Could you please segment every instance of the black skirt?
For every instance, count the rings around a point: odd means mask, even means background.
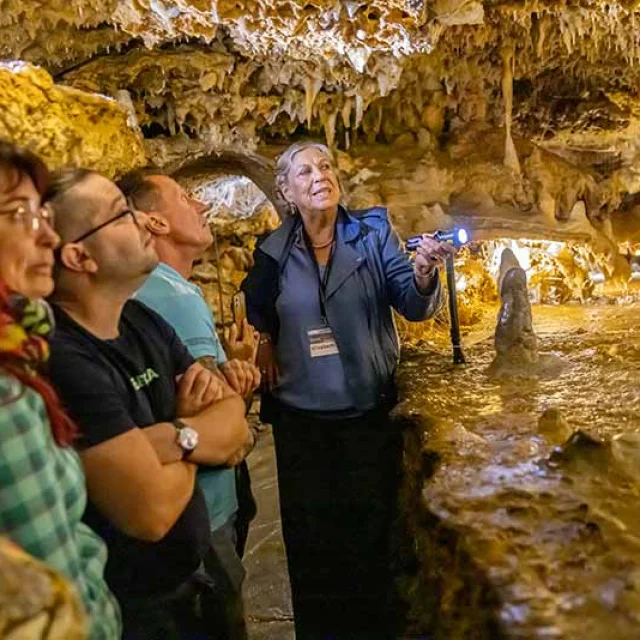
[[[273,417],[282,523],[290,576],[297,638],[301,640],[320,638],[389,638],[392,624],[389,608],[391,585],[389,554],[389,538],[396,505],[400,471],[401,434],[388,418],[388,409],[369,412],[359,417],[341,418],[298,411],[281,405]]]

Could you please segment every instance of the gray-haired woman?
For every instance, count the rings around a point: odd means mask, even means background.
[[[392,307],[410,321],[421,321],[433,315],[442,300],[437,268],[452,249],[424,236],[413,265],[390,224],[385,207],[354,211],[340,205],[341,189],[330,151],[322,144],[307,142],[293,144],[277,162],[277,185],[294,213],[255,250],[255,263],[243,285],[249,320],[261,333],[258,361],[266,381],[262,418],[274,425],[283,531],[287,551],[297,638],[388,637],[391,633],[385,608],[389,589],[388,535],[395,501],[401,438],[387,417],[396,400],[394,375],[399,355],[399,345],[392,314]]]

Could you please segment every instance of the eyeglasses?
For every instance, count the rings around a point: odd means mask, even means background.
[[[82,241],[109,225],[129,215],[132,217],[134,224],[139,225],[135,212],[132,208],[127,208],[120,213],[88,231],[69,243],[64,244],[74,244]]]
[[[47,223],[52,229],[54,224],[54,211],[47,205],[34,205],[31,203],[28,205],[21,205],[13,211],[0,212],[0,215],[10,216],[13,222],[24,226],[26,232],[34,234],[38,232],[42,227],[43,223]]]

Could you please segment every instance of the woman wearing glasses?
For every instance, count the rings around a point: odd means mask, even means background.
[[[103,578],[106,550],[100,538],[81,522],[86,502],[84,475],[78,458],[71,445],[76,433],[74,425],[65,413],[55,393],[42,374],[48,355],[48,338],[53,327],[48,305],[41,300],[53,290],[52,268],[59,238],[52,228],[50,211],[40,203],[49,179],[47,168],[38,157],[0,139],[0,532],[30,553],[58,570],[74,584],[90,620],[88,638],[114,640],[121,635],[119,608]]]

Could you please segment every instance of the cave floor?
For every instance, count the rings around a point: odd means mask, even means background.
[[[293,621],[286,560],[280,520],[274,444],[270,428],[264,431],[256,447],[249,457],[248,462],[251,474],[253,491],[258,505],[258,513],[251,526],[244,559],[244,563],[247,573],[244,590],[245,607],[248,623],[250,640],[293,640],[295,636],[293,628]]]
[[[416,629],[435,629],[437,638],[555,638],[588,640],[639,638],[640,632],[640,393],[637,381],[640,362],[640,306],[533,307],[533,322],[541,355],[540,364],[512,368],[502,379],[491,376],[492,337],[463,341],[467,365],[452,366],[450,352],[409,348],[405,352],[399,378],[402,401],[396,417],[410,423],[413,445],[405,448],[406,486],[413,487],[412,499],[404,507],[419,568],[407,588]]]

